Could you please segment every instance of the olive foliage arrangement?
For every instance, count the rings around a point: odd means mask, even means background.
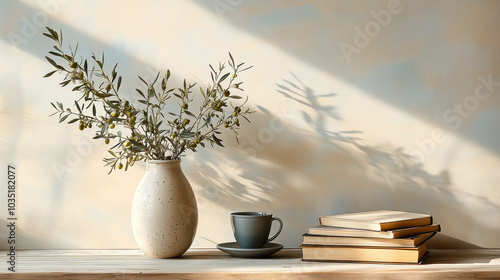
[[[241,82],[236,82],[238,74],[253,67],[244,67],[244,63],[237,64],[230,52],[227,64],[219,62],[217,69],[210,65],[211,84],[199,88],[200,95],[193,92],[196,83],[183,82],[182,87],[169,87],[170,69],[163,76],[159,71],[153,82],[149,83],[139,76],[144,85],[143,89],[135,88],[136,99],[129,100],[119,94],[122,78],[117,72],[118,63],[114,64],[111,73],[105,71],[104,52],[99,58],[92,54],[91,59],[77,58],[78,43],[75,48],[68,46],[69,52],[63,48],[63,35],[61,29],[59,33],[48,27],[47,32],[42,34],[55,42],[53,48],[45,58],[56,69],[43,76],[48,78],[57,72],[65,75],[60,85],[64,87],[73,84],[72,92],[79,95],[68,108],[59,102],[51,103],[56,112],[51,115],[58,115],[60,123],[76,124],[80,130],[96,128],[94,139],[102,139],[105,144],[112,144],[108,151],[111,157],[103,159],[111,172],[116,169],[127,169],[137,161],[156,160],[179,160],[188,149],[194,152],[200,147],[204,147],[208,144],[224,147],[221,140],[218,136],[222,129],[232,130],[238,142],[238,130],[241,124],[240,119],[250,122],[247,116],[252,113],[245,105],[248,99],[233,93],[238,90],[242,91]],[[175,110],[167,110],[172,105]]]

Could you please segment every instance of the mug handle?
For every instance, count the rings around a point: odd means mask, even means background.
[[[276,220],[280,223],[280,227],[277,233],[266,241],[269,242],[270,242],[274,240],[281,232],[283,227],[283,223],[281,219],[277,217],[273,217],[271,221],[272,224],[272,221]]]

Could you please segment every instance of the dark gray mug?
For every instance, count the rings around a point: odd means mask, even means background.
[[[275,239],[281,232],[283,227],[283,223],[280,218],[274,217],[270,213],[254,212],[236,212],[231,214],[231,222],[234,235],[238,245],[242,248],[262,248],[267,243]],[[273,220],[277,220],[280,224],[280,227],[276,234],[270,238],[269,237],[271,226]]]

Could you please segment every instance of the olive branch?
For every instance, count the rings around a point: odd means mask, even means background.
[[[117,71],[118,62],[114,66],[110,74],[105,73],[104,52],[99,58],[92,54],[91,59],[77,58],[78,43],[74,49],[68,45],[69,51],[64,51],[62,30],[57,32],[47,26],[48,33],[42,33],[55,42],[54,49],[48,52],[51,57],[44,56],[55,69],[43,77],[49,77],[56,73],[65,74],[61,87],[73,85],[72,92],[80,95],[69,108],[59,102],[51,103],[56,111],[50,116],[58,114],[59,123],[78,124],[79,130],[98,128],[93,139],[104,139],[105,145],[115,141],[108,151],[111,157],[103,159],[110,168],[110,173],[117,168],[126,170],[137,161],[148,160],[178,160],[188,150],[195,152],[199,146],[205,147],[206,143],[223,147],[222,141],[217,135],[221,134],[221,129],[232,130],[238,142],[238,130],[240,126],[240,118],[250,122],[247,116],[253,112],[245,107],[248,97],[233,94],[234,90],[244,91],[241,87],[242,82],[236,82],[238,74],[253,67],[243,67],[244,63],[236,64],[230,52],[227,64],[219,62],[217,69],[210,65],[211,84],[199,88],[201,95],[193,93],[194,84],[184,81],[182,87],[168,87],[170,69],[163,76],[159,71],[153,82],[149,83],[139,76],[145,88],[136,88],[137,100],[129,100],[119,95],[122,78]],[[165,108],[169,101],[177,105],[178,109],[166,112]],[[55,60],[66,62],[67,66],[63,66]],[[200,97],[199,106],[193,105]],[[125,129],[128,133],[122,133],[121,128]]]

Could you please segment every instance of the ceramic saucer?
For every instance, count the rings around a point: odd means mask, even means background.
[[[241,248],[237,242],[228,242],[226,243],[221,243],[217,245],[218,249],[231,255],[235,257],[246,258],[252,258],[265,257],[273,254],[279,251],[283,248],[283,245],[275,243],[267,243],[264,247],[260,248]]]

